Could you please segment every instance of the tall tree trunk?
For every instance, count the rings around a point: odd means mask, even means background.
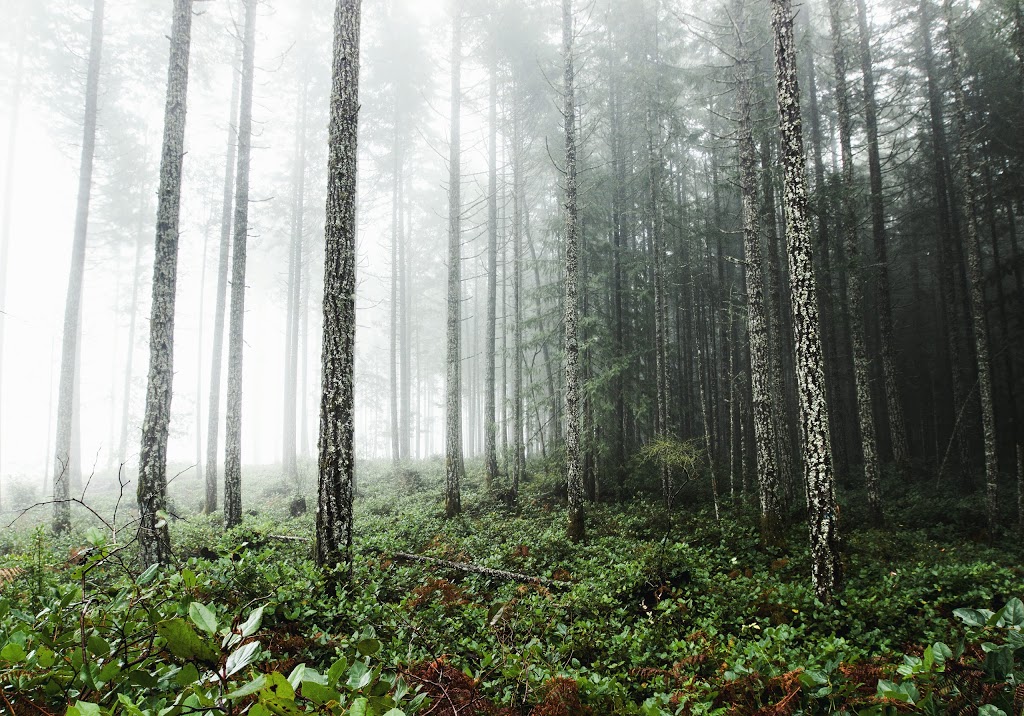
[[[752,400],[762,538],[769,543],[777,543],[781,536],[781,511],[776,453],[778,448],[775,432],[776,422],[772,409],[771,362],[765,306],[762,253],[759,226],[759,208],[757,184],[757,154],[752,132],[752,86],[753,63],[746,45],[747,20],[745,0],[736,0],[737,31],[737,101],[739,117],[739,155],[747,300],[747,320],[751,364]]]
[[[847,266],[847,293],[848,321],[854,369],[859,432],[865,482],[867,491],[869,518],[875,526],[884,522],[879,482],[876,432],[871,391],[871,363],[867,351],[867,342],[864,315],[864,288],[860,257],[855,200],[855,188],[848,89],[846,81],[846,63],[842,27],[842,0],[829,0],[829,6],[836,88],[835,92],[841,152],[841,230],[843,231]]]
[[[807,489],[813,582],[817,597],[828,602],[841,581],[837,512],[831,457],[829,427],[817,306],[817,289],[811,255],[811,241],[808,215],[805,159],[801,123],[792,11],[789,0],[771,0],[772,25],[774,34],[777,99],[780,123],[788,263],[790,276],[801,434],[804,456],[804,480]]]
[[[228,359],[228,384],[226,408],[224,520],[226,529],[241,523],[241,437],[245,283],[246,279],[249,190],[251,151],[256,9],[256,0],[244,0],[245,15],[239,120],[237,170],[235,186],[234,214]]]
[[[460,130],[461,94],[461,61],[462,7],[461,0],[456,0],[453,11],[451,57],[451,80],[449,178],[449,231],[448,260],[446,406],[445,513],[449,518],[461,513],[460,481],[463,473],[461,416],[461,202],[461,174],[460,169],[461,153]]]
[[[899,390],[901,381],[896,363],[891,289],[889,276],[888,239],[885,221],[883,187],[879,145],[875,85],[866,4],[865,0],[856,0],[859,35],[861,70],[862,70],[870,186],[870,204],[874,253],[876,265],[876,297],[879,320],[879,335],[888,422],[885,426],[890,437],[894,460],[898,468],[905,470],[909,464],[910,452],[902,399]]]
[[[400,376],[399,409],[400,454],[403,459],[414,457],[411,451],[410,441],[411,435],[410,429],[411,417],[410,399],[411,387],[411,367],[412,353],[410,345],[410,292],[409,288],[411,272],[411,217],[405,220],[408,213],[405,188],[406,176],[403,171],[400,197],[402,205],[400,209],[399,225],[398,261],[401,268],[398,295],[400,309],[399,322],[400,359],[399,378]]]
[[[128,428],[130,417],[131,393],[138,307],[138,296],[142,278],[141,261],[144,241],[142,231],[144,199],[140,199],[134,266],[133,271],[133,281],[130,308],[129,327],[127,339],[127,352],[125,362],[118,456],[118,463],[123,466],[127,460]]]
[[[970,150],[970,131],[967,125],[968,118],[962,70],[963,50],[951,0],[945,0],[946,26],[955,103],[954,110],[957,126],[957,148],[961,189],[967,230],[966,244],[966,257],[969,279],[971,325],[973,334],[978,378],[978,392],[981,410],[984,445],[986,484],[986,506],[989,538],[994,541],[998,519],[998,461],[996,428],[988,331],[985,309],[984,282],[979,236],[973,161]]]
[[[17,47],[17,57],[13,80],[13,88],[10,100],[10,115],[6,151],[6,166],[4,170],[4,191],[0,213],[0,277],[0,396],[2,396],[4,343],[5,333],[8,258],[13,214],[14,180],[14,172],[19,123],[19,117],[23,84],[23,70],[26,44],[25,32],[18,32]],[[3,450],[2,425],[0,425],[0,480],[2,480]]]
[[[488,227],[487,268],[487,300],[486,333],[484,352],[486,361],[484,394],[484,442],[485,482],[487,490],[491,490],[498,475],[496,437],[496,381],[495,357],[497,309],[497,244],[498,222],[497,171],[497,140],[498,60],[497,37],[491,37],[491,61],[489,75],[489,115]]]
[[[223,345],[232,225],[238,108],[240,91],[240,72],[242,44],[238,43],[234,60],[231,66],[233,77],[228,127],[227,150],[224,173],[221,224],[221,234],[212,347],[212,360],[208,415],[205,498],[203,512],[210,515],[217,509],[218,497],[217,491],[220,415],[221,379],[223,360]]]
[[[564,312],[565,334],[565,386],[566,450],[569,520],[568,539],[578,542],[585,538],[583,471],[581,448],[581,431],[582,427],[579,328],[579,233],[577,191],[577,158],[574,85],[575,81],[573,50],[573,17],[571,0],[562,0],[562,33],[564,96],[563,116],[565,136],[565,209],[566,213],[565,236],[565,301]]]
[[[393,118],[394,128],[393,143],[391,252],[389,351],[389,392],[391,455],[393,466],[397,469],[402,459],[399,420],[399,316],[401,308],[399,304],[399,287],[401,268],[399,262],[399,245],[401,241],[401,197],[402,163],[400,128],[399,99],[396,95]]]
[[[142,431],[137,494],[140,517],[139,540],[142,565],[165,564],[170,558],[170,541],[166,515],[167,493],[166,473],[173,372],[173,346],[181,189],[192,16],[192,0],[174,0],[172,26],[157,218],[150,327],[150,355],[145,409]]]
[[[524,353],[523,348],[523,309],[522,302],[523,254],[523,217],[525,210],[524,150],[522,132],[522,110],[517,107],[513,109],[513,170],[512,317],[513,344],[511,357],[512,367],[512,453],[511,457],[512,499],[517,500],[520,486],[524,478],[525,468],[523,370]]]
[[[72,438],[74,415],[76,410],[75,389],[79,350],[78,342],[81,322],[81,302],[98,112],[98,90],[103,38],[104,0],[94,0],[89,57],[86,83],[84,123],[75,226],[64,318],[60,384],[59,382],[57,432],[54,467],[54,501],[53,532],[64,533],[70,529],[70,479],[74,464],[80,464],[81,456],[73,451]]]
[[[283,470],[286,478],[291,481],[292,488],[298,491],[297,425],[299,329],[300,316],[299,309],[301,292],[302,264],[305,224],[305,183],[307,139],[308,82],[303,81],[299,94],[296,121],[296,137],[294,151],[291,232],[289,251],[287,316],[286,327],[285,374],[283,402],[284,408],[282,442]]]
[[[332,84],[329,131],[328,181],[325,238],[322,369],[322,385],[320,415],[318,505],[316,516],[316,561],[320,567],[331,569],[344,565],[346,579],[352,575],[352,512],[355,450],[354,443],[354,408],[356,225],[357,153],[359,93],[360,0],[337,0],[335,13]]]

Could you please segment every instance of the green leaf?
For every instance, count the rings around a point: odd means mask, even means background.
[[[978,716],[1006,716],[1006,712],[991,704],[985,704],[980,707],[978,711]]]
[[[353,702],[349,712],[349,716],[368,716],[369,710],[368,705],[368,701],[365,697],[360,697]]]
[[[362,661],[355,661],[352,665],[348,672],[349,676],[347,683],[348,687],[357,691],[369,684],[372,678],[372,673],[368,666]]]
[[[153,580],[159,570],[159,564],[153,564],[140,575],[136,581],[136,584],[140,586],[145,586]]]
[[[216,665],[219,661],[219,654],[193,630],[183,619],[175,618],[157,625],[157,634],[166,641],[168,651],[180,659],[187,661],[198,661],[211,665]]]
[[[201,677],[198,670],[194,664],[188,663],[175,676],[175,683],[183,687],[187,687],[199,682]]]
[[[267,676],[261,675],[237,689],[227,694],[226,698],[230,700],[236,700],[253,694],[261,690],[267,684]]]
[[[406,716],[405,712],[397,708],[393,708],[386,713],[382,716]]]
[[[17,643],[10,641],[0,650],[0,659],[13,663],[20,663],[26,658],[27,653],[24,647]]]
[[[1007,603],[1002,610],[1002,626],[1020,627],[1024,626],[1024,603],[1018,598],[1012,598]]]
[[[101,711],[99,705],[92,703],[77,701],[76,704],[68,709],[66,716],[101,716]]]
[[[239,628],[242,637],[248,637],[255,633],[260,627],[263,614],[263,608],[262,606],[251,612],[247,619]]]
[[[250,708],[248,712],[248,716],[275,716],[267,707],[260,703],[256,703]]]
[[[267,680],[267,686],[264,691],[268,693],[272,696],[287,701],[294,701],[294,690],[286,678],[277,671],[268,675]]]
[[[192,602],[189,606],[189,618],[201,629],[211,635],[215,633],[217,629],[217,621],[216,616],[210,608],[199,602]]]
[[[226,676],[231,676],[247,666],[255,659],[259,652],[260,648],[259,642],[254,641],[243,645],[234,651],[228,656],[225,667]]]
[[[976,627],[984,627],[988,619],[978,610],[966,608],[959,608],[954,610],[953,614],[962,621],[969,626]]]
[[[327,684],[332,686],[337,684],[342,675],[348,670],[348,661],[346,657],[342,656],[333,663],[328,672],[327,677]]]
[[[301,685],[301,690],[302,696],[310,700],[318,707],[331,701],[340,702],[341,697],[338,691],[332,688],[325,686],[314,681],[303,681]]]
[[[85,536],[86,542],[95,547],[102,547],[106,542],[106,534],[101,530],[95,527],[90,527],[86,532]]]
[[[363,639],[357,643],[357,649],[362,656],[372,656],[378,653],[381,648],[381,643],[375,639]]]

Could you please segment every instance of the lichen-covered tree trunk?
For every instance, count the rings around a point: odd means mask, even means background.
[[[854,369],[856,399],[863,469],[868,501],[869,518],[874,525],[883,524],[883,513],[880,489],[876,431],[871,390],[871,364],[867,349],[867,340],[864,315],[864,280],[860,257],[855,200],[855,184],[851,136],[852,130],[846,74],[847,69],[842,26],[842,0],[829,0],[829,8],[835,78],[835,96],[841,153],[841,218],[840,227],[843,233],[847,267],[847,294],[848,322]]]
[[[192,15],[192,0],[174,0],[158,202],[150,329],[150,356],[139,465],[137,496],[140,515],[139,540],[142,565],[165,564],[171,556],[167,517],[163,512],[167,502],[166,455],[169,432],[173,371],[173,347],[180,205]]]
[[[817,290],[811,255],[811,240],[808,216],[806,171],[801,121],[792,10],[790,0],[770,0],[775,49],[776,91],[780,125],[787,252],[790,277],[801,438],[804,455],[804,477],[807,495],[813,583],[817,596],[824,601],[830,600],[841,579],[837,514],[830,445],[829,424],[816,298]]]
[[[877,302],[880,347],[887,414],[887,426],[894,462],[903,471],[909,466],[910,452],[906,423],[900,389],[900,376],[896,363],[895,342],[889,273],[888,238],[885,221],[882,173],[879,146],[875,83],[866,4],[865,0],[856,0],[861,63],[870,184],[870,204],[876,280],[875,298]]]
[[[456,0],[452,20],[449,178],[448,273],[446,344],[446,388],[445,513],[449,518],[461,513],[460,483],[463,471],[461,416],[461,176],[460,168],[461,156],[460,128],[461,96],[461,59],[462,9],[460,0]]]
[[[224,506],[224,522],[227,529],[241,523],[241,437],[245,283],[246,279],[249,190],[251,153],[256,7],[256,0],[244,0],[245,13],[238,137],[238,149],[234,207],[234,235],[232,260],[228,358],[225,447]]]
[[[103,38],[104,0],[94,0],[88,67],[86,80],[84,122],[75,225],[64,317],[54,467],[54,511],[52,527],[55,533],[64,533],[70,529],[70,483],[73,465],[80,461],[80,456],[74,452],[72,441],[74,414],[76,410],[75,389],[79,350],[78,343],[81,319],[81,302],[96,138],[99,94],[98,90]]]
[[[497,311],[497,242],[498,226],[497,149],[498,135],[497,126],[498,74],[497,37],[491,37],[492,52],[489,76],[489,139],[487,280],[487,299],[486,332],[484,352],[486,364],[484,392],[484,455],[486,488],[490,492],[498,475],[496,432],[496,375],[495,358]]]
[[[217,509],[218,499],[217,491],[220,417],[220,400],[222,384],[223,349],[233,210],[234,181],[236,166],[236,141],[240,84],[239,67],[241,63],[242,44],[238,43],[234,60],[232,64],[233,77],[229,118],[221,213],[221,230],[212,349],[212,361],[208,415],[205,498],[203,512],[210,515]]]
[[[569,520],[568,536],[571,541],[581,541],[585,535],[584,494],[581,442],[582,419],[580,351],[579,340],[579,230],[577,192],[577,158],[574,85],[575,81],[573,50],[573,17],[571,0],[562,0],[563,95],[563,117],[565,136],[565,289],[564,312],[565,336],[565,392],[567,480]]]
[[[737,24],[737,106],[739,118],[739,161],[747,298],[747,321],[751,367],[752,403],[762,538],[769,543],[779,542],[781,530],[781,511],[776,450],[775,420],[772,412],[771,359],[768,338],[760,235],[756,161],[756,149],[752,132],[752,80],[753,62],[746,41],[746,0],[738,0],[735,4]]]
[[[986,487],[986,507],[989,538],[994,540],[998,519],[998,455],[990,353],[984,293],[985,288],[979,236],[973,161],[970,148],[971,141],[963,76],[963,50],[956,22],[952,0],[945,0],[946,27],[954,98],[954,110],[957,126],[957,146],[959,177],[967,232],[966,241],[966,257],[969,281],[971,327],[974,341],[984,444]]]
[[[318,502],[316,516],[316,562],[323,568],[347,567],[346,577],[351,574],[352,552],[352,508],[355,452],[354,443],[354,396],[356,256],[356,190],[359,82],[360,0],[337,0],[335,12],[329,131],[327,206],[326,210],[321,403],[320,417]]]

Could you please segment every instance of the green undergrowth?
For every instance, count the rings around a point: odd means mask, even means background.
[[[335,589],[312,563],[312,516],[288,517],[292,493],[251,486],[246,506],[255,508],[240,527],[224,533],[218,517],[191,516],[172,523],[176,568],[137,574],[132,546],[94,526],[59,544],[39,530],[7,535],[0,545],[0,675],[4,708],[20,713],[117,714],[359,714],[470,713],[599,714],[804,713],[1012,713],[1024,706],[1023,581],[1021,546],[1009,536],[1001,546],[976,543],[960,520],[976,508],[968,501],[931,497],[928,486],[891,486],[893,524],[886,530],[860,530],[854,494],[845,495],[845,588],[829,606],[814,599],[804,526],[791,527],[784,547],[763,547],[752,514],[725,501],[720,523],[709,508],[666,511],[652,501],[589,505],[586,542],[568,543],[557,478],[537,478],[526,484],[517,510],[485,494],[471,469],[460,518],[443,520],[437,464],[425,464],[396,477],[380,466],[359,475],[353,576],[349,585]],[[400,558],[402,552],[520,573],[543,583],[511,581]]]

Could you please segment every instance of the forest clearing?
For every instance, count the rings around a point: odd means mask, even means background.
[[[1015,0],[487,0],[278,0],[16,0],[0,8],[0,129],[5,135],[0,215],[0,712],[14,716],[469,716],[898,714],[1024,716],[1024,246],[1024,8]]]

